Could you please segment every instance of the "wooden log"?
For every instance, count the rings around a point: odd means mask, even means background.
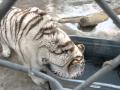
[[[61,23],[79,23],[81,18],[84,16],[77,16],[75,17],[70,17],[62,18],[58,21]]]
[[[108,19],[108,18],[107,14],[103,11],[100,12],[91,14],[90,14],[86,16],[81,16],[73,17],[63,18],[58,21],[61,23],[79,23],[79,25],[84,27],[89,26],[94,26],[101,22],[102,22]],[[117,14],[120,14],[120,7],[113,9]]]

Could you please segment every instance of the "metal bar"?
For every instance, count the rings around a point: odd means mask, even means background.
[[[120,20],[117,16],[116,14],[109,6],[106,2],[107,1],[101,0],[95,0],[98,5],[104,10],[109,17],[111,17],[111,18],[116,25],[116,26],[120,28]]]
[[[86,90],[86,88],[87,88],[94,82],[104,75],[111,71],[119,65],[120,65],[120,56],[119,54],[116,58],[110,61],[105,62],[102,68],[93,75],[86,80],[85,82],[73,89],[74,90]]]
[[[0,65],[5,67],[19,71],[21,71],[27,73],[32,74],[40,78],[46,79],[47,80],[51,82],[49,83],[53,83],[55,88],[55,90],[68,90],[64,88],[63,88],[61,84],[55,79],[50,76],[38,71],[39,70],[33,69],[32,69],[25,67],[25,66],[13,63],[10,62],[5,60],[0,59]]]
[[[2,18],[2,16],[3,18],[6,13],[10,8],[17,0],[1,0],[0,5],[0,21]]]

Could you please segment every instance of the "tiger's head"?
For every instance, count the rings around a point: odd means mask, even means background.
[[[78,77],[81,76],[81,75],[84,70],[85,64],[83,52],[84,52],[84,46],[83,44],[79,44],[77,45],[73,45],[72,49],[71,47],[70,49],[68,45],[68,50],[69,51],[65,50],[62,55],[61,53],[61,56],[59,55],[58,54],[59,58],[55,57],[57,58],[52,59],[51,63],[49,65],[51,66],[49,67],[52,72],[58,76],[65,78],[71,78],[73,79]],[[67,46],[66,47],[67,49]],[[54,60],[55,59],[57,60]]]
[[[50,50],[45,52],[50,52],[47,54],[48,53],[44,53],[46,56],[45,57],[49,56],[48,57],[48,62],[49,68],[51,71],[52,72],[58,76],[65,78],[78,78],[76,77],[80,76],[84,69],[85,65],[84,56],[84,52],[85,48],[83,44],[81,44],[75,45],[74,43],[65,32],[60,29],[55,33],[53,34],[55,35],[48,35],[50,36],[45,35],[44,38],[47,38],[46,41],[49,39],[50,41],[49,46],[47,43],[45,44],[47,48],[46,50]],[[46,49],[42,50],[40,51],[46,51],[44,50]]]

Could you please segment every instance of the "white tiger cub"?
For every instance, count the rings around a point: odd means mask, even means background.
[[[74,78],[81,75],[81,71],[82,73],[84,69],[84,54],[83,56],[84,49],[84,45],[82,44],[80,44],[76,46],[70,39],[66,33],[59,28],[57,24],[58,24],[57,21],[53,20],[55,18],[50,17],[48,14],[36,7],[34,7],[23,10],[13,7],[15,8],[10,9],[9,11],[3,19],[2,18],[1,25],[0,36],[2,48],[3,49],[2,54],[5,57],[9,57],[11,53],[11,50],[15,50],[14,51],[18,56],[18,57],[23,65],[28,66],[26,67],[34,68],[38,70],[43,70],[43,66],[45,65],[44,60],[46,60],[50,67],[49,67],[52,72],[61,77],[66,78]],[[32,80],[37,84],[44,84],[45,82],[45,80],[32,76],[31,75]]]

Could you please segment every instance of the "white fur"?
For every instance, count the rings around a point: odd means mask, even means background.
[[[51,19],[53,18],[48,15],[48,14],[42,16],[39,14],[43,13],[41,10],[34,7],[33,8],[29,8],[27,12],[30,12],[30,14],[25,17],[21,25],[20,31],[19,29],[16,30],[17,33],[19,30],[19,32],[15,38],[15,21],[16,19],[17,21],[17,25],[19,25],[21,18],[22,15],[24,15],[24,10],[22,11],[18,11],[18,12],[22,13],[23,11],[23,14],[19,14],[13,17],[11,21],[10,23],[9,19],[12,17],[12,13],[16,12],[14,10],[9,13],[8,17],[4,18],[9,22],[6,22],[6,26],[8,26],[6,32],[8,40],[6,39],[5,34],[5,26],[3,22],[1,24],[1,35],[2,33],[3,37],[1,37],[1,42],[3,50],[3,53],[5,57],[9,57],[11,52],[10,49],[14,50],[16,54],[17,54],[19,59],[23,64],[24,65],[30,68],[34,68],[38,70],[43,70],[44,68],[43,58],[47,59],[50,65],[53,64],[56,66],[52,68],[55,72],[57,67],[60,71],[61,69],[61,73],[64,74],[63,72],[67,73],[67,74],[69,73],[67,69],[64,69],[64,65],[65,65],[69,62],[73,61],[76,56],[80,56],[79,57],[78,59],[82,61],[84,61],[84,58],[81,59],[82,55],[83,57],[83,51],[81,47],[80,49],[73,43],[71,43],[71,44],[67,46],[59,47],[59,45],[64,45],[68,42],[71,41],[67,34],[63,31],[57,26],[57,22]],[[30,26],[27,27],[26,30],[23,31],[23,29],[28,22],[29,22],[31,18],[35,17],[36,16],[43,17],[43,18],[34,28],[30,29],[30,30],[28,34],[26,34]],[[70,68],[71,70],[70,75],[67,76],[70,77],[74,77],[81,73],[83,70],[84,65],[83,64],[81,68],[81,63],[79,63],[79,65],[77,64],[78,67],[74,67],[75,71]],[[46,34],[45,34],[40,38],[38,37],[44,33],[44,31],[40,33],[35,37],[36,34],[41,30],[43,30],[40,28],[45,28],[53,26],[51,27],[54,27],[50,30],[55,30],[55,33],[53,34],[49,33],[50,32],[48,29],[48,35]],[[44,84],[46,81],[41,78],[38,79],[38,78],[32,75],[29,75],[36,84]],[[69,50],[72,46],[74,48],[73,51],[71,51]],[[68,50],[67,52],[63,52],[63,51]],[[11,28],[10,24],[13,26]],[[11,29],[12,31],[12,36],[11,33]],[[56,53],[58,53],[58,54],[59,55],[55,54]],[[61,52],[63,53],[59,54]],[[57,43],[55,42],[58,41]],[[74,66],[73,64],[72,67]],[[15,9],[17,10],[17,8]],[[30,23],[32,23],[31,21]],[[14,38],[12,38],[13,36]],[[52,53],[53,51],[54,53]],[[67,67],[68,69],[68,66]]]

